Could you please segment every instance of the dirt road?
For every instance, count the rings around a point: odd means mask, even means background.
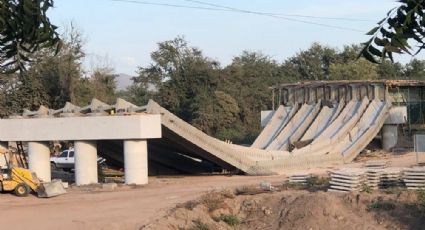
[[[1,229],[8,223],[10,229],[138,229],[152,220],[162,217],[167,211],[178,203],[194,199],[207,191],[253,184],[257,185],[264,180],[274,183],[282,183],[286,176],[270,176],[264,177],[242,176],[183,176],[181,177],[157,177],[149,178],[149,185],[139,188],[120,187],[111,192],[101,191],[89,191],[83,188],[71,189],[66,195],[48,199],[42,199],[31,196],[24,198],[19,198],[9,194],[0,194],[0,215],[3,221]],[[391,158],[392,166],[407,166],[415,163],[415,154],[407,154],[405,155]],[[327,169],[310,170],[315,173],[325,173]],[[360,162],[344,166],[361,166]]]

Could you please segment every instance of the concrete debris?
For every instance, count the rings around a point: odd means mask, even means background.
[[[270,182],[261,182],[260,184],[260,188],[265,191],[273,191],[274,189],[274,188],[271,184]]]
[[[117,183],[106,183],[102,184],[102,190],[108,191],[112,191],[116,189],[117,187]]]

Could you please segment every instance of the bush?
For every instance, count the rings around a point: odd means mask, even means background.
[[[425,190],[419,189],[421,190],[417,190],[416,192],[417,196],[417,200],[418,204],[421,208],[425,208]]]
[[[385,201],[381,198],[379,198],[366,206],[368,211],[377,210],[390,210],[395,209],[396,205],[393,201]]]
[[[240,222],[239,218],[237,216],[233,215],[226,215],[222,214],[220,217],[220,221],[221,220],[230,226],[235,226],[239,224]]]
[[[328,188],[330,184],[330,179],[325,177],[321,177],[313,176],[309,178],[308,177],[305,188],[310,191],[324,190]]]
[[[188,210],[192,210],[200,203],[197,201],[189,201],[185,203],[184,204],[184,208]]]
[[[371,193],[372,192],[372,188],[368,185],[366,184],[362,184],[362,188],[361,192]]]
[[[194,226],[191,227],[187,230],[209,230],[209,226],[201,221],[200,219],[196,219],[198,220],[193,220]]]
[[[209,212],[222,208],[225,206],[224,202],[225,198],[224,197],[221,193],[214,191],[213,191],[206,194],[201,197],[200,202],[204,204],[207,208]]]
[[[220,192],[222,196],[229,199],[233,199],[235,198],[235,194],[232,190],[226,189],[225,189]]]
[[[237,195],[254,195],[263,193],[268,192],[255,186],[241,186],[243,187],[236,188],[234,194]]]

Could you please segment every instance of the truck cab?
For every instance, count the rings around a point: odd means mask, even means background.
[[[69,169],[69,170],[74,168],[75,161],[74,154],[74,149],[68,149],[63,151],[57,156],[51,157],[50,160],[52,170],[61,169]]]

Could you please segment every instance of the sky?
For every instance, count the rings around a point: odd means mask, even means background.
[[[260,51],[278,61],[282,61],[302,50],[308,49],[313,42],[317,42],[337,48],[341,48],[345,45],[364,42],[369,38],[364,34],[376,25],[378,21],[384,17],[389,10],[398,4],[393,0],[273,0],[203,0],[201,1],[243,10],[279,14],[278,17],[231,11],[225,11],[194,9],[139,4],[145,2],[215,8],[211,6],[197,4],[193,1],[181,0],[114,0],[55,0],[53,9],[49,10],[48,14],[52,23],[59,26],[59,33],[71,23],[81,31],[84,37],[84,45],[87,56],[84,64],[87,69],[107,64],[113,66],[116,73],[136,75],[137,66],[147,66],[151,62],[150,53],[156,50],[158,42],[170,40],[178,36],[184,36],[191,46],[201,49],[205,55],[218,61],[223,65],[229,64],[233,57],[240,55],[243,50]],[[319,19],[314,17],[357,19],[362,20]],[[403,62],[410,60],[409,56],[404,55],[398,59]],[[309,17],[296,17],[287,15],[300,15]],[[331,27],[317,25],[309,22],[327,25]]]

